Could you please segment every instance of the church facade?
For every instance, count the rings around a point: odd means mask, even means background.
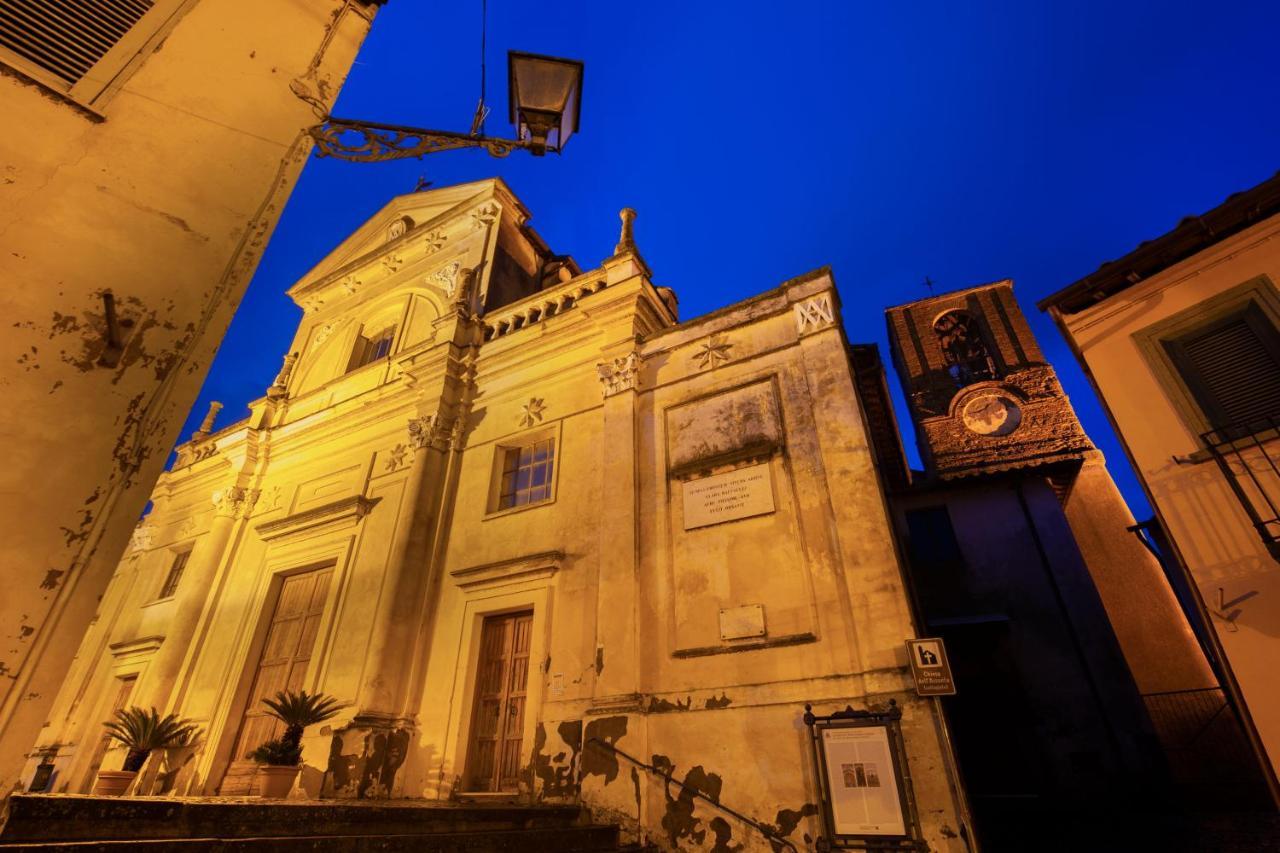
[[[803,713],[898,707],[904,748],[903,793],[912,833],[935,850],[962,850],[963,811],[937,704],[915,695],[903,641],[916,636],[910,600],[829,271],[818,270],[725,309],[681,324],[674,292],[655,286],[632,237],[629,210],[614,255],[589,272],[551,251],[527,224],[529,213],[501,181],[493,180],[398,197],[290,289],[305,313],[279,376],[243,421],[195,434],[153,492],[153,505],[117,570],[27,768],[54,765],[48,790],[81,792],[122,757],[102,740],[101,721],[124,704],[176,711],[203,727],[201,746],[175,766],[144,770],[138,791],[201,795],[253,793],[256,769],[245,754],[276,732],[257,701],[285,687],[330,693],[347,705],[341,717],[308,731],[296,796],[574,799],[665,848],[771,849],[760,830],[662,780],[665,774],[798,843],[820,835],[818,776]]]

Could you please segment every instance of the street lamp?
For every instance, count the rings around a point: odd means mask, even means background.
[[[514,149],[525,149],[535,156],[542,156],[548,151],[560,152],[572,134],[578,130],[583,72],[583,62],[515,51],[508,51],[510,119],[516,128],[516,139],[483,136],[476,132],[470,134],[333,118],[307,130],[315,141],[318,155],[358,162],[375,162],[421,156],[439,151],[477,147],[486,149],[493,157],[505,157]]]

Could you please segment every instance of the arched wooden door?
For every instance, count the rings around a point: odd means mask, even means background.
[[[488,617],[483,622],[479,658],[477,664],[475,701],[467,757],[465,790],[475,792],[501,792],[518,790],[521,751],[526,703],[533,613],[527,611]]]

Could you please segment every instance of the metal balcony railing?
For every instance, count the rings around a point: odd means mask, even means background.
[[[1271,416],[1257,420],[1220,427],[1201,434],[1205,444],[1217,463],[1224,477],[1273,557],[1280,561],[1280,416]]]

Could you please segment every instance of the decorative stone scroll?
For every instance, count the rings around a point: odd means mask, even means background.
[[[458,289],[458,282],[461,265],[459,261],[453,261],[430,275],[429,280],[443,289],[447,298],[453,299]]]
[[[829,293],[823,293],[802,302],[796,303],[793,308],[797,326],[797,334],[802,335],[816,331],[831,325],[834,321],[834,314]]]
[[[603,397],[608,397],[626,390],[632,390],[638,387],[639,371],[639,354],[633,351],[625,356],[597,364],[598,377],[603,387]]]

